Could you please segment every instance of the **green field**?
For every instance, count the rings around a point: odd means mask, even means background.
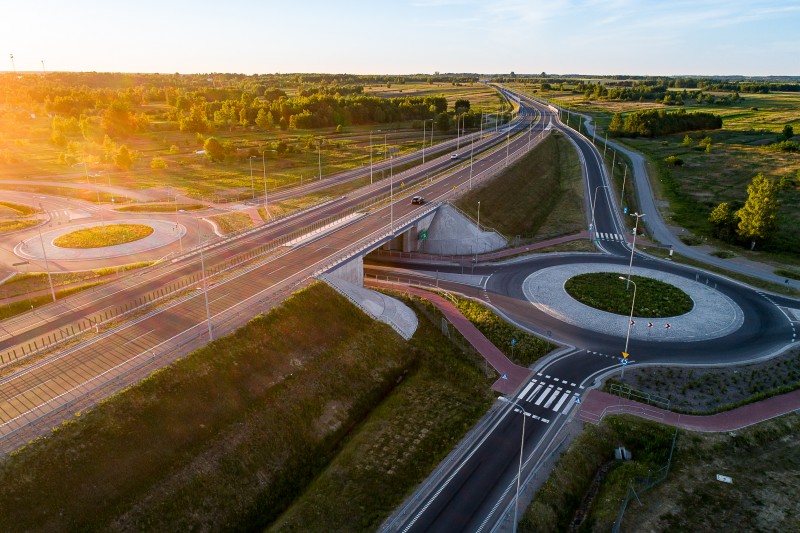
[[[569,140],[554,132],[528,154],[490,182],[463,195],[457,200],[456,205],[471,216],[477,219],[477,204],[481,203],[480,224],[494,229],[512,241],[519,234],[521,243],[541,240],[579,232],[585,227],[583,183],[580,163],[575,149]]]
[[[196,211],[206,209],[207,207],[201,204],[174,203],[172,204],[138,204],[120,207],[116,209],[116,211],[125,212],[148,212],[175,213],[181,210],[186,211]]]
[[[407,344],[388,327],[367,317],[325,285],[318,284],[300,292],[266,316],[256,317],[244,328],[201,349],[63,425],[49,437],[38,440],[0,464],[0,530],[110,530],[263,529],[280,517],[281,523],[303,525],[303,530],[320,521],[328,531],[373,531],[483,413],[491,401],[484,376],[423,318],[417,335]]]
[[[13,219],[9,220],[0,220],[0,234],[16,231],[30,227],[35,226],[39,221],[35,219]]]

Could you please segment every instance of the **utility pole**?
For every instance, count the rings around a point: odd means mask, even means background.
[[[43,256],[45,260],[47,274],[51,292],[51,295],[54,302],[56,301],[56,297],[52,280],[51,275],[49,269],[49,265],[44,244],[42,235],[41,230],[41,225],[38,225],[39,234],[40,238],[40,242],[42,247]],[[40,203],[40,207],[44,212],[41,202]]]

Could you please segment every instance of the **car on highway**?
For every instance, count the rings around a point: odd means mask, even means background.
[[[451,154],[450,158],[452,159],[456,159],[460,156],[459,155],[458,153],[455,153]]]
[[[411,201],[412,204],[417,205],[421,205],[425,203],[425,199],[421,196],[414,196]]]

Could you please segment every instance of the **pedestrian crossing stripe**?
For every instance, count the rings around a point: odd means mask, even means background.
[[[608,241],[618,242],[622,242],[626,239],[620,234],[613,233],[597,232],[598,238]]]

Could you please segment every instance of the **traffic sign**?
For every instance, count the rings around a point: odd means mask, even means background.
[[[670,329],[671,327],[671,326],[668,322],[665,326],[665,329]]]
[[[576,397],[575,396],[574,403],[579,404],[581,404],[581,400],[580,397]]]
[[[506,380],[508,380],[508,375],[505,373],[501,375],[501,379]]]
[[[516,344],[517,343],[516,339],[514,339],[512,338],[511,342],[512,346]]]
[[[631,325],[635,325],[635,320],[632,320],[630,321]]]
[[[652,328],[653,327],[653,323],[652,322],[648,322],[648,328]]]
[[[624,207],[623,212],[625,214],[629,213],[628,212],[628,208],[626,207]]]
[[[627,359],[629,357],[629,353],[622,351],[624,352],[621,352],[623,356],[623,358]]]
[[[624,366],[628,364],[628,360],[624,358],[620,360],[621,364]]]
[[[427,238],[428,234],[428,230],[424,230],[418,234],[420,235],[418,236],[419,240],[424,240]]]

